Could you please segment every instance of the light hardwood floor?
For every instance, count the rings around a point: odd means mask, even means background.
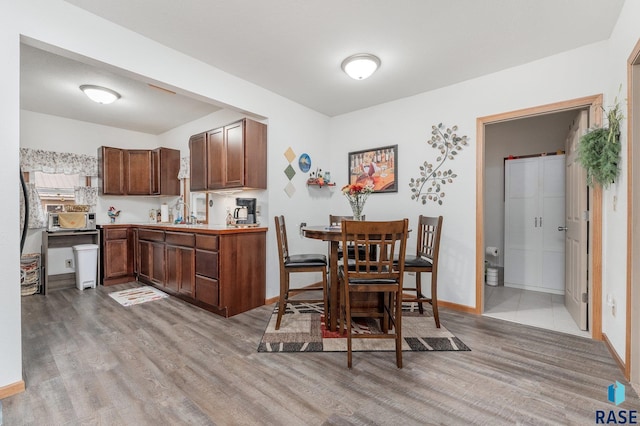
[[[4,425],[65,425],[88,424],[115,425],[247,425],[455,424],[595,424],[595,410],[639,409],[640,401],[631,386],[627,386],[626,401],[617,407],[607,400],[607,387],[617,380],[628,385],[603,343],[499,320],[441,309],[441,322],[473,350],[469,352],[404,352],[404,369],[395,368],[395,353],[355,353],[353,371],[346,369],[346,353],[258,353],[256,349],[274,305],[225,319],[171,297],[131,307],[121,307],[107,293],[139,285],[132,283],[86,290],[67,289],[23,298],[23,348],[25,392],[2,400]]]

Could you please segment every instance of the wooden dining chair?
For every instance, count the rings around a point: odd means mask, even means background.
[[[329,222],[330,226],[341,226],[342,220],[353,220],[353,216],[349,216],[333,215],[329,214]],[[352,260],[355,256],[355,252],[353,246],[347,246],[347,258]],[[343,253],[344,251],[342,243],[341,243],[338,249],[338,260],[342,259],[344,255]],[[359,255],[362,259],[367,254],[361,250],[360,251]],[[366,215],[362,215],[361,218],[362,221],[366,220]]]
[[[436,327],[440,329],[440,324],[438,311],[437,292],[438,264],[441,232],[443,221],[443,217],[429,217],[420,215],[418,221],[417,249],[415,255],[408,255],[405,257],[404,268],[405,272],[413,272],[416,274],[415,287],[403,287],[403,301],[408,302],[417,302],[420,314],[424,314],[423,303],[431,303]],[[431,273],[431,292],[430,297],[426,297],[422,292],[422,288],[421,277],[422,273]]]
[[[285,221],[284,216],[280,215],[275,217],[276,234],[278,247],[280,274],[280,292],[277,319],[275,329],[278,330],[281,324],[282,316],[285,311],[291,296],[301,293],[312,291],[322,291],[322,299],[314,298],[300,299],[296,298],[295,302],[312,303],[323,302],[324,308],[324,317],[326,322],[328,315],[328,297],[327,274],[327,257],[322,254],[290,254],[289,252]],[[322,276],[321,281],[305,287],[292,289],[290,287],[290,274],[302,272],[320,272]]]
[[[374,246],[379,254],[374,260],[369,255],[363,258],[355,257],[352,261],[344,263],[339,270],[342,319],[339,332],[342,332],[346,322],[347,338],[348,368],[352,368],[352,339],[357,338],[379,339],[383,338],[395,340],[396,358],[397,367],[402,369],[402,294],[401,296],[404,271],[404,262],[408,229],[408,218],[403,220],[379,222],[369,221],[352,221],[346,220],[342,222],[342,236],[344,246],[353,245],[356,251],[362,249],[369,254]],[[362,334],[354,334],[352,328],[352,317],[371,317],[380,319],[382,333]],[[382,304],[380,309],[353,310],[352,297],[357,293],[379,293]],[[398,257],[399,261],[394,261],[394,257]]]

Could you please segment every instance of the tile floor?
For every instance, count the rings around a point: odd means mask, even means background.
[[[491,317],[575,335],[590,338],[590,332],[580,330],[564,305],[564,296],[501,286],[494,287],[485,285],[485,308],[484,315]]]

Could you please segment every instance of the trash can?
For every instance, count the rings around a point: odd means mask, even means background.
[[[97,263],[99,246],[95,244],[84,244],[80,245],[76,245],[72,247],[74,254],[76,270],[76,285],[79,290],[84,290],[84,288],[95,288],[97,279]]]

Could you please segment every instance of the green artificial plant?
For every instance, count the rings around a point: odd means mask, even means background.
[[[580,139],[578,147],[578,161],[585,169],[587,173],[587,184],[591,186],[598,184],[605,188],[615,181],[619,174],[619,167],[621,146],[620,139],[620,123],[624,117],[622,113],[620,105],[616,98],[615,105],[609,111],[605,111],[607,119],[607,127],[603,127],[591,129],[584,135]]]

